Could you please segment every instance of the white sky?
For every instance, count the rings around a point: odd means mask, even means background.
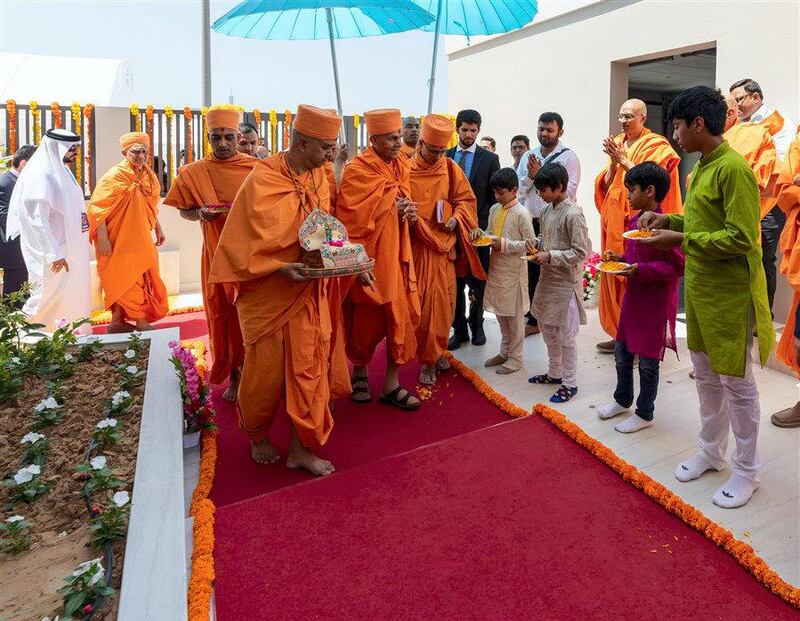
[[[201,0],[0,0],[0,51],[50,55],[127,59],[132,66],[134,102],[144,105],[199,106],[201,98]],[[234,38],[212,33],[212,86],[214,103],[226,102],[232,92],[235,103],[264,110],[294,108],[299,101],[325,107],[336,107],[328,41],[264,41]],[[398,107],[408,113],[423,114],[427,105],[427,88],[433,42],[433,33],[411,32],[390,36],[343,40],[336,43],[345,114],[380,107]],[[441,45],[438,59],[434,109],[443,111],[446,101],[446,66],[445,45]],[[595,0],[540,0],[537,21]],[[226,0],[211,0],[211,23],[239,2]],[[461,37],[448,37],[447,50],[460,47]]]

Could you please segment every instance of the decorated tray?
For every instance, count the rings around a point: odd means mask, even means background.
[[[370,271],[374,268],[375,260],[370,260],[369,262],[351,266],[344,267],[320,268],[304,267],[299,269],[300,273],[308,278],[326,278],[346,276],[351,275],[355,275]]]
[[[204,211],[215,214],[226,213],[231,209],[232,205],[231,203],[222,203],[220,204],[210,204],[203,207]]]
[[[472,246],[481,247],[491,246],[493,242],[492,237],[485,235],[481,237],[471,241]]]
[[[649,238],[653,237],[653,232],[650,230],[643,230],[635,229],[633,230],[625,231],[622,236],[627,239],[640,239]]]
[[[622,272],[630,266],[628,263],[612,261],[605,261],[598,264],[598,269],[602,272],[613,274],[617,274]]]

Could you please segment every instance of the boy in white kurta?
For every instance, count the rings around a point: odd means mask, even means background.
[[[542,266],[540,278],[532,303],[531,312],[537,319],[548,350],[549,366],[547,373],[529,378],[529,382],[536,384],[561,384],[549,401],[555,403],[563,403],[570,400],[577,392],[577,354],[576,341],[579,325],[587,323],[582,301],[583,294],[581,285],[582,265],[592,248],[582,209],[567,196],[568,174],[565,167],[557,162],[544,165],[535,175],[534,184],[540,196],[547,204],[540,217],[541,234],[536,243],[537,250],[534,260]]]
[[[527,252],[528,243],[533,244],[535,234],[529,212],[517,201],[518,177],[512,168],[503,168],[491,175],[490,184],[498,202],[490,209],[486,234],[492,238],[492,251],[484,295],[484,309],[496,315],[501,331],[501,352],[485,362],[486,367],[498,366],[497,374],[510,374],[522,368],[522,357],[524,333],[524,316],[530,308],[527,285],[527,265],[522,258]],[[471,235],[476,238],[482,233],[478,231]]]

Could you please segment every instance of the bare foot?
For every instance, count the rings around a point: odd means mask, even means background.
[[[287,467],[291,469],[305,469],[312,474],[319,476],[326,476],[332,474],[335,470],[333,464],[326,460],[321,459],[299,442],[293,429],[287,461]]]
[[[123,321],[112,321],[108,324],[107,331],[108,334],[125,333],[129,333],[134,331],[134,326],[131,325]]]
[[[234,371],[231,375],[229,387],[225,390],[222,396],[223,399],[229,402],[235,402],[238,397],[238,391],[240,380],[240,376],[238,372]]]
[[[271,464],[276,462],[280,459],[280,455],[276,448],[271,444],[270,440],[267,438],[259,443],[251,443],[251,456],[254,461],[260,464]]]
[[[146,321],[142,320],[136,320],[136,330],[139,331],[143,331],[154,330],[153,326]]]

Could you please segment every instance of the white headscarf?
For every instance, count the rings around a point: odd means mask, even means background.
[[[66,201],[80,201],[82,206],[84,199],[83,194],[70,170],[65,166],[63,159],[68,150],[76,143],[77,135],[67,130],[51,130],[43,137],[39,146],[20,174],[15,186],[9,205],[7,225],[7,235],[9,240],[15,238],[20,234],[22,226],[21,222],[25,217],[25,202],[29,203],[42,201],[48,203],[50,210],[64,214]]]

